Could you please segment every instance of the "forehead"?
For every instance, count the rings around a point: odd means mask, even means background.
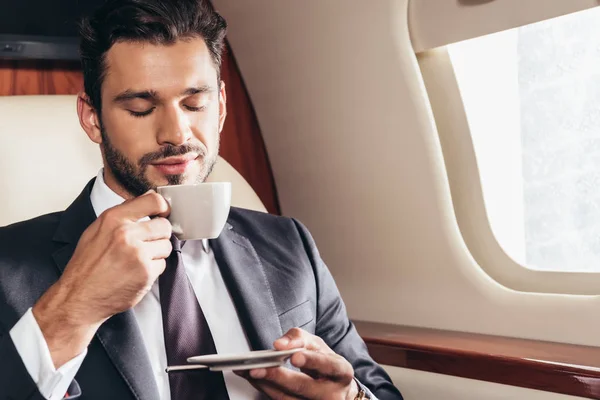
[[[181,40],[169,45],[157,45],[149,43],[127,42],[119,42],[112,46],[106,55],[107,74],[102,87],[103,97],[117,94],[127,90],[153,90],[166,97],[180,93],[184,89],[201,85],[209,85],[213,86],[217,84],[217,72],[208,49],[203,39],[196,38],[187,40]]]

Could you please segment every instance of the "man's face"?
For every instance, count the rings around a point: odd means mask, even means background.
[[[219,137],[225,117],[225,89],[218,80],[216,70],[207,47],[202,39],[191,39],[168,46],[126,42],[116,43],[107,54],[107,75],[102,86],[102,103],[100,141],[105,163],[105,177],[108,184],[116,184],[130,195],[136,196],[162,185],[199,183],[205,180],[216,162],[219,146]]]

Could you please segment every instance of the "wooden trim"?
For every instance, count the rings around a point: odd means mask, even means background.
[[[373,358],[380,364],[503,384],[520,387],[595,399],[600,399],[600,348],[584,346],[457,332],[355,321],[356,328],[365,341]]]
[[[37,94],[41,95],[54,94],[77,94],[83,87],[83,83],[80,62],[52,61],[40,61],[22,60],[18,61],[0,60],[0,95],[24,95]]]
[[[269,212],[280,215],[280,207],[277,192],[271,167],[266,148],[256,114],[239,68],[228,43],[223,58],[221,76],[226,85],[228,113],[221,136],[221,146],[220,153],[247,181],[257,194]]]

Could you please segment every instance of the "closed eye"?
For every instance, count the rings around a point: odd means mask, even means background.
[[[145,111],[139,111],[141,112],[130,110],[127,111],[133,116],[137,118],[141,118],[149,115],[154,111],[155,107],[153,107]]]
[[[186,105],[185,108],[189,110],[189,111],[196,112],[204,111],[206,107],[206,106],[197,107],[189,106]]]

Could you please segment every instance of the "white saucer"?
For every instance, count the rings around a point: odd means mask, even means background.
[[[213,371],[236,370],[245,370],[259,368],[266,368],[280,366],[295,353],[304,350],[301,348],[280,351],[272,350],[253,351],[248,353],[238,354],[221,355],[217,354],[191,357],[187,359],[188,363],[202,365],[208,367]]]

